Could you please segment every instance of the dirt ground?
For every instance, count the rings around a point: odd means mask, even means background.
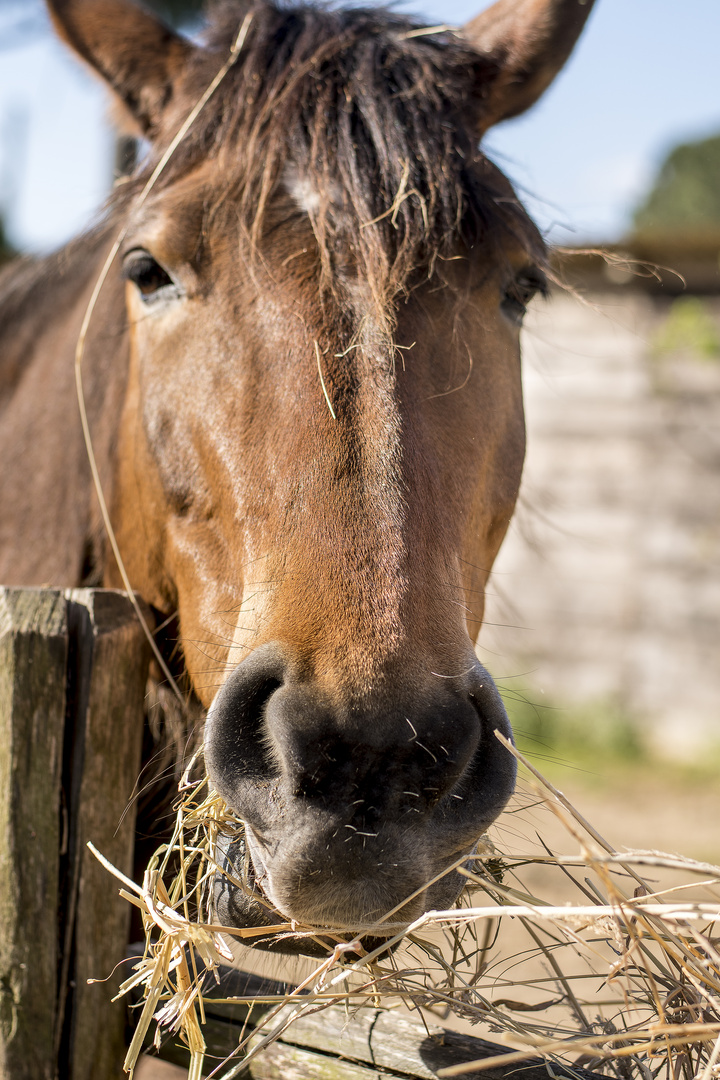
[[[553,776],[553,781],[603,836],[616,848],[656,849],[720,865],[720,776],[685,773],[679,775],[670,770],[665,773],[645,767],[635,776],[624,768],[620,777],[598,774],[589,777],[567,770],[567,776]]]

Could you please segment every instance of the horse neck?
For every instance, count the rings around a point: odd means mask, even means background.
[[[114,232],[111,223],[41,260],[26,259],[7,268],[0,277],[0,454],[5,465],[0,475],[0,504],[5,508],[0,523],[0,582],[11,584],[50,584],[64,586],[99,582],[102,575],[102,545],[96,504],[80,422],[75,386],[74,361],[76,343],[88,301]],[[113,485],[111,453],[127,375],[125,325],[121,283],[108,284],[99,301],[88,340],[83,375],[88,411],[101,473],[108,489]]]

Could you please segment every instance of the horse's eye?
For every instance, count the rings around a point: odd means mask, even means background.
[[[126,257],[123,266],[123,275],[125,279],[133,282],[139,290],[144,301],[148,302],[157,298],[160,294],[168,296],[179,293],[178,288],[170,276],[156,260],[147,252],[143,250],[131,251]]]
[[[518,275],[506,290],[501,305],[504,312],[509,319],[517,325],[521,324],[530,302],[538,292],[545,296],[547,292],[547,281],[540,271],[525,271]]]

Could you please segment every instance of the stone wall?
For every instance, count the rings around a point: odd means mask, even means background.
[[[657,749],[668,755],[695,756],[708,739],[720,745],[720,359],[703,358],[686,350],[658,357],[652,348],[668,316],[668,302],[618,290],[583,301],[559,292],[530,313],[524,335],[524,374],[528,428],[528,453],[519,509],[490,580],[486,624],[481,635],[479,654],[505,686],[562,707],[612,707],[636,721]],[[720,327],[720,301],[709,299],[703,302]]]

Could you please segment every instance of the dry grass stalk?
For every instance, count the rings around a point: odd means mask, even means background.
[[[469,883],[455,910],[428,913],[409,926],[392,922],[393,910],[378,924],[362,928],[354,937],[336,928],[299,926],[275,911],[271,927],[239,929],[214,925],[210,901],[212,878],[220,870],[213,855],[219,834],[236,836],[243,825],[208,787],[207,779],[191,780],[194,761],[183,778],[173,838],[155,854],[141,888],[121,875],[123,895],[142,910],[147,949],[119,993],[142,986],[145,1002],[124,1067],[131,1074],[152,1021],[157,1021],[156,1043],[163,1028],[178,1034],[191,1052],[190,1079],[200,1078],[205,1050],[203,993],[218,965],[232,960],[227,936],[245,941],[276,935],[308,936],[337,942],[304,982],[289,995],[263,1001],[274,1006],[238,1046],[222,1077],[229,1079],[301,1016],[338,1003],[350,1008],[405,1003],[444,1016],[455,1014],[490,1029],[496,1040],[516,1049],[501,1059],[508,1065],[542,1055],[546,1060],[581,1065],[626,1080],[712,1080],[720,1070],[720,867],[655,852],[616,852],[555,788],[518,754],[534,778],[535,796],[553,812],[578,850],[573,855],[555,855],[542,840],[534,847],[526,838],[497,852],[489,841],[461,869]],[[493,1066],[497,1058],[444,1070],[445,1077]],[[362,944],[379,931],[395,935],[368,953]],[[681,879],[657,888],[658,874]],[[196,953],[206,968],[198,975]],[[267,898],[252,894],[269,908]],[[576,902],[566,902],[569,888]]]

